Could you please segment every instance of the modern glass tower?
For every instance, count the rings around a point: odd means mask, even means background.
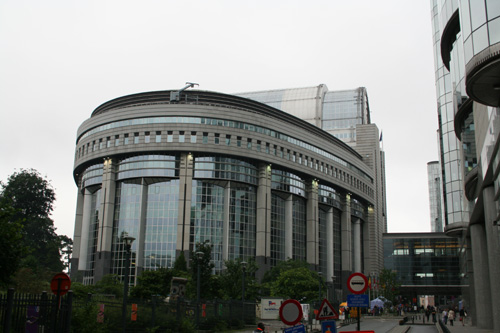
[[[496,282],[500,273],[500,232],[499,228],[500,212],[500,159],[499,148],[500,126],[500,2],[496,0],[431,0],[436,79],[441,145],[441,162],[443,169],[443,186],[445,202],[445,233],[460,240],[461,271],[462,285],[469,285],[463,292],[465,303],[477,327],[500,331],[500,290]]]
[[[430,204],[431,232],[443,232],[443,217],[442,194],[443,193],[442,186],[442,177],[441,166],[438,161],[434,161],[427,164],[428,179],[429,201]]]

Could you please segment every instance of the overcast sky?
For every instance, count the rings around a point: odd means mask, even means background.
[[[325,83],[331,91],[367,87],[372,119],[383,132],[383,148],[386,154],[388,232],[430,232],[430,220],[426,164],[437,159],[437,121],[430,9],[429,1],[411,0],[348,1],[344,0],[264,0],[142,1],[0,0],[0,180],[5,181],[12,173],[21,169],[34,168],[51,181],[57,196],[53,217],[58,233],[73,237],[77,188],[72,177],[74,152],[77,128],[97,106],[111,99],[133,93],[182,88],[186,81],[199,83],[199,89],[226,93],[313,86]]]

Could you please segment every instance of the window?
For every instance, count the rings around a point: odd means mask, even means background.
[[[127,133],[128,134],[124,134],[124,143],[125,145],[129,144],[129,134]]]
[[[220,139],[219,136],[221,136],[217,133],[215,133],[214,142],[215,144],[219,144]]]
[[[252,149],[252,140],[251,138],[247,138],[247,149]]]
[[[173,143],[173,131],[168,131],[167,134],[167,142],[171,143],[172,141]]]
[[[256,148],[259,153],[261,150],[261,141],[259,140],[257,140],[257,147]]]
[[[115,146],[119,146],[120,142],[119,135],[115,135]]]
[[[182,131],[179,131],[179,143],[184,143],[185,141],[185,135],[184,133],[186,132]]]
[[[99,149],[103,149],[103,144],[104,146],[102,138],[100,139],[99,140]]]
[[[156,131],[156,135],[155,142],[157,143],[161,143],[161,131]]]
[[[241,141],[243,139],[239,136],[237,136],[237,147],[241,147]]]
[[[106,144],[107,148],[111,147],[111,137],[107,137]]]
[[[150,132],[145,132],[145,143],[150,143]]]
[[[265,151],[268,155],[270,152],[270,144],[268,143],[266,143],[266,149],[265,147],[266,151]]]
[[[139,134],[140,133],[136,132],[134,134],[134,144],[138,144],[139,142]]]
[[[207,144],[208,142],[208,132],[203,132],[202,142],[203,144]]]
[[[231,135],[226,135],[226,144],[228,147],[231,143]]]
[[[191,133],[191,138],[190,142],[192,143],[196,143],[197,142],[197,138],[196,133],[197,132],[193,131]]]

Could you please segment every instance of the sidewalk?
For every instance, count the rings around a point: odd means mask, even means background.
[[[451,333],[493,333],[493,329],[481,329],[471,325],[470,323],[466,323],[466,325],[462,327],[462,322],[458,321],[453,323],[455,324],[452,326],[448,323],[449,324],[445,326],[450,330]],[[436,325],[436,327],[440,333],[442,332],[439,327],[439,325]]]

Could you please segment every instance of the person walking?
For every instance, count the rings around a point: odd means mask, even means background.
[[[464,307],[462,307],[459,312],[460,316],[460,321],[461,321],[463,326],[465,326],[465,321],[467,314]]]
[[[442,321],[444,325],[447,325],[448,316],[448,312],[447,309],[443,309],[442,314]]]
[[[448,319],[450,323],[451,326],[453,326],[453,324],[455,317],[455,313],[453,309],[450,309],[448,313]]]

